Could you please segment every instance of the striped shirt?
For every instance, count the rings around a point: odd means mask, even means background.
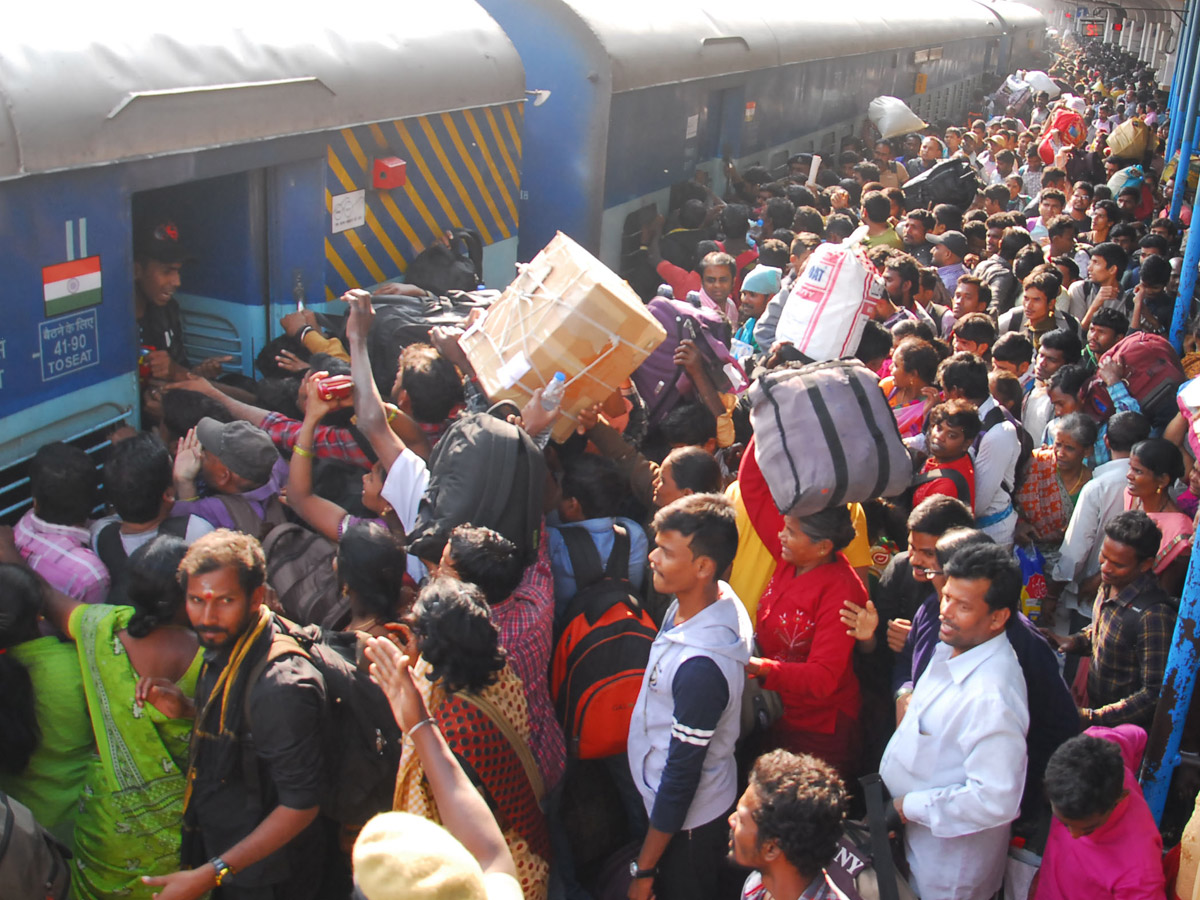
[[[106,599],[110,584],[109,573],[97,554],[91,548],[91,536],[88,528],[54,524],[42,520],[30,509],[19,521],[14,530],[15,543],[22,557],[34,572],[41,576],[55,589],[85,603],[100,603]]]

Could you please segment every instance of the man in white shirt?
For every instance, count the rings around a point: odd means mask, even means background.
[[[1039,622],[1044,627],[1053,627],[1058,602],[1066,590],[1073,597],[1082,601],[1077,604],[1084,615],[1090,615],[1091,606],[1088,600],[1094,593],[1095,585],[1082,589],[1085,584],[1098,578],[1100,567],[1099,555],[1104,536],[1104,524],[1124,509],[1124,494],[1131,450],[1134,445],[1150,436],[1150,423],[1142,414],[1123,410],[1109,419],[1105,441],[1112,455],[1112,460],[1097,467],[1079,495],[1061,546],[1061,554],[1047,583],[1048,596],[1043,600]],[[1069,590],[1073,586],[1078,586],[1081,590]]]
[[[1027,760],[1025,737],[1029,722],[1026,689],[1020,666],[1004,631],[1007,623],[1017,612],[1021,588],[1021,573],[1010,552],[994,544],[963,547],[947,562],[940,609],[940,643],[912,694],[907,709],[883,755],[880,771],[905,828],[906,854],[919,896],[939,900],[987,900],[1002,886],[1011,823],[1018,814]]]

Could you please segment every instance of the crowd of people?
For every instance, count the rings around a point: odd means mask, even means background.
[[[115,431],[101,471],[79,447],[44,445],[31,461],[32,508],[0,537],[0,786],[69,850],[72,896],[161,898],[585,898],[624,878],[629,900],[841,898],[849,889],[839,847],[846,819],[865,812],[858,776],[879,771],[890,798],[888,827],[904,838],[896,863],[924,900],[985,900],[1001,889],[1013,842],[1043,856],[1032,897],[1165,897],[1161,840],[1134,777],[1159,698],[1200,495],[1199,441],[1184,377],[1200,374],[1195,327],[1164,403],[1112,348],[1170,331],[1188,222],[1166,216],[1171,186],[1152,140],[1138,159],[1106,156],[1106,140],[1129,119],[1166,134],[1162,97],[1136,59],[1096,43],[1062,51],[1050,73],[1071,87],[1065,100],[1042,95],[894,140],[851,140],[815,174],[811,155],[793,155],[784,172],[729,167],[729,193],[718,199],[700,178],[681,187],[678,206],[645,227],[630,281],[712,311],[726,327],[724,345],[750,376],[809,362],[775,330],[812,253],[825,242],[861,246],[883,287],[854,357],[875,373],[914,465],[908,492],[798,516],[779,512],[758,461],[746,398],[724,384],[695,340],[678,340],[674,360],[692,385],[666,410],[627,381],[607,403],[579,412],[572,437],[549,440],[560,409],[539,390],[524,408],[494,408],[451,326],[380,356],[379,295],[419,296],[408,284],[347,293],[344,320],[303,310],[287,315],[256,382],[220,376],[222,360],[188,361],[174,293],[188,256],[176,228],[153,224],[139,237],[135,272],[145,359],[143,427]],[[588,759],[553,668],[564,629],[616,588],[644,652],[616,752]],[[904,185],[948,159],[967,159],[983,185],[969,205],[912,206]],[[1058,141],[1052,166],[1039,154],[1057,110],[1075,103],[1088,132],[1077,148]],[[485,457],[460,449],[501,429],[520,454]],[[482,494],[518,486],[529,495],[500,504],[447,495],[473,483]],[[509,527],[533,497],[534,523]]]

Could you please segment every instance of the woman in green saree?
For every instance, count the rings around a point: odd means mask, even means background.
[[[39,633],[38,618],[42,605],[42,583],[24,565],[0,564],[0,789],[30,809],[40,824],[67,846],[71,845],[81,789],[95,754],[93,736],[75,645]]]
[[[71,884],[76,900],[122,897],[150,897],[151,889],[140,884],[140,876],[170,873],[178,868],[185,769],[191,723],[156,685],[176,683],[187,697],[193,695],[201,658],[196,637],[188,625],[183,592],[174,576],[187,547],[178,537],[158,536],[130,556],[129,607],[79,603],[56,592],[46,600],[46,615],[75,641],[99,757],[88,772],[75,825]]]

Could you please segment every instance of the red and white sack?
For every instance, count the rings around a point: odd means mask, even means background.
[[[804,271],[790,292],[783,308],[776,333],[776,340],[793,344],[799,351],[815,361],[839,359],[853,354],[856,350],[867,320],[874,315],[877,302],[884,294],[883,284],[860,247],[823,243],[813,252]]]

